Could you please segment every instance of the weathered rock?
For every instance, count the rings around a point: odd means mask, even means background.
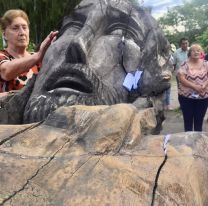
[[[27,86],[20,90],[8,92],[10,94],[4,97],[0,97],[0,124],[22,124],[23,120],[23,115],[25,108],[27,102],[29,98],[32,91],[36,76],[34,74],[33,78],[32,78],[28,81]]]
[[[53,206],[68,205],[73,206],[77,205],[90,206],[104,205],[145,206],[151,204],[153,187],[157,171],[164,159],[164,155],[162,147],[163,141],[163,136],[143,135],[155,126],[154,109],[148,109],[139,111],[133,106],[129,104],[119,104],[112,106],[83,106],[61,107],[48,117],[45,122],[19,126],[4,125],[0,126],[0,205],[20,206],[25,205],[48,205]],[[208,204],[208,193],[207,189],[208,173],[207,159],[208,155],[208,137],[206,133],[197,133],[192,132],[186,133],[172,134],[168,146],[168,158],[160,174],[155,199],[155,205],[163,206],[182,205],[189,205],[204,206]]]

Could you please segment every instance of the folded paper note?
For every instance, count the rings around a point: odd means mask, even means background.
[[[124,80],[123,85],[128,91],[130,91],[133,89],[131,88],[136,89],[138,88],[138,83],[140,79],[143,72],[144,71],[141,71],[137,70],[134,74],[132,73],[127,73],[127,74]]]

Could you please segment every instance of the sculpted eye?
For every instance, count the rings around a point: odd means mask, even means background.
[[[76,21],[71,21],[62,26],[58,34],[57,38],[59,38],[66,30],[70,30],[70,32],[76,33],[80,31],[83,27],[84,24],[82,22]]]
[[[117,29],[111,32],[112,35],[117,35],[122,36],[124,31],[121,29]]]
[[[117,24],[112,24],[107,28],[105,33],[108,35],[117,35],[122,36],[124,35],[126,39],[130,39],[137,43],[138,39],[137,40],[137,36],[133,29],[131,27],[127,27],[127,25],[119,23],[120,24],[115,23]]]
[[[70,22],[69,27],[72,27],[77,29],[81,29],[82,28],[84,24],[83,23],[74,21],[75,22]]]

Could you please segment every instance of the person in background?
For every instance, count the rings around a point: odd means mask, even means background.
[[[203,122],[205,114],[207,109],[208,103],[208,62],[201,59],[201,52],[203,52],[202,47],[198,44],[193,44],[190,48],[188,54],[188,59],[180,67],[177,72],[177,76],[179,81],[178,90],[178,98],[183,115],[184,123],[184,127],[185,131],[202,131]]]
[[[27,49],[29,44],[29,20],[27,15],[23,10],[10,10],[6,11],[2,18],[0,19],[0,23],[1,29],[3,33],[3,38],[6,43],[6,48],[0,51],[0,97],[7,95],[9,91],[14,90],[18,90],[25,86],[27,82],[32,76],[33,74],[38,72],[40,64],[47,49],[50,46],[51,42],[55,40],[57,32],[51,32],[42,43],[40,46],[39,51],[34,53],[30,53]]]
[[[172,110],[173,108],[171,106],[170,102],[171,86],[170,87],[170,88],[166,90],[165,89],[164,96],[163,104],[164,106],[164,110]],[[173,60],[174,62],[173,57],[173,55],[176,50],[176,48],[174,44],[172,44],[174,43],[170,44],[170,50],[171,54],[169,60],[170,64],[173,65]]]
[[[183,62],[187,60],[188,56],[187,57],[189,46],[189,42],[187,38],[184,37],[180,39],[179,44],[180,47],[174,52],[173,57],[173,61],[174,71],[176,71],[177,73],[177,71]]]

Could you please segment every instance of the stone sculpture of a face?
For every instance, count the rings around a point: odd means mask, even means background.
[[[83,0],[75,9],[73,15],[64,19],[58,38],[49,48],[42,62],[42,68],[38,76],[32,93],[25,109],[24,118],[24,123],[39,121],[45,118],[50,112],[63,105],[85,104],[88,105],[113,104],[124,102],[129,102],[129,93],[122,85],[127,72],[133,72],[139,68],[144,71],[137,92],[138,96],[156,95],[169,87],[169,83],[163,79],[163,72],[167,65],[169,54],[168,50],[169,46],[167,41],[163,35],[155,20],[148,13],[133,5],[127,0]],[[124,37],[124,46],[122,52],[120,48],[122,37]]]

